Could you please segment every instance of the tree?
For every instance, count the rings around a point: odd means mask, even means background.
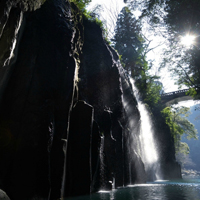
[[[164,7],[165,3],[166,0],[128,0],[127,2],[131,10],[134,11],[139,10],[141,13],[140,17],[140,21],[147,26],[148,24],[148,31],[153,31],[153,34],[165,36],[165,28],[164,30],[162,26],[163,24],[163,19],[165,15]]]
[[[120,13],[118,17],[116,25],[114,38],[111,40],[114,42],[114,46],[115,48],[122,57],[122,61],[124,64],[127,71],[131,72],[132,76],[138,76],[143,66],[141,66],[140,59],[143,47],[144,41],[144,40],[141,36],[141,28],[139,22],[134,18],[133,14],[129,11],[128,7],[124,7]]]
[[[194,163],[189,155],[190,154],[181,153],[183,152],[179,152],[176,154],[176,158],[179,163],[180,163],[182,168],[191,168],[189,169],[196,167],[196,164]],[[184,144],[186,144],[185,142]]]
[[[149,24],[149,31],[156,35],[162,35],[165,39],[167,47],[163,54],[163,60],[160,70],[163,67],[167,67],[177,79],[177,84],[180,86],[185,85],[191,88],[190,93],[197,96],[194,88],[198,88],[200,83],[200,71],[199,64],[200,58],[199,54],[200,52],[199,47],[195,46],[195,45],[189,48],[185,48],[180,42],[181,40],[181,36],[185,35],[188,26],[190,23],[189,31],[196,33],[199,29],[199,23],[197,18],[193,22],[191,16],[187,17],[195,6],[198,6],[199,2],[192,0],[192,5],[190,8],[190,0],[137,0],[135,1],[128,1],[130,10],[138,9],[141,11],[140,22],[137,22],[143,25]],[[140,77],[138,80],[140,87],[145,88],[145,101],[153,108],[152,112],[157,118],[161,115],[165,119],[165,123],[169,126],[171,134],[174,139],[176,152],[187,154],[190,152],[187,143],[181,142],[181,136],[185,133],[188,137],[197,139],[197,132],[194,128],[194,125],[189,122],[186,118],[188,114],[188,108],[179,107],[181,108],[174,107],[172,108],[168,107],[163,109],[162,105],[156,106],[155,102],[159,102],[155,99],[158,95],[153,95],[154,88],[156,92],[161,91],[161,89],[155,87],[155,80],[151,81],[151,76],[146,75],[148,70],[140,71]],[[145,72],[145,77],[143,73],[143,72]]]
[[[184,85],[191,88],[191,93],[198,98],[197,93],[193,88],[200,89],[200,63],[199,65],[200,57],[200,50],[199,41],[200,43],[199,37],[196,37],[194,45],[189,48],[184,48],[183,45],[180,45],[180,38],[185,35],[188,34],[196,36],[200,35],[200,15],[199,10],[200,6],[200,2],[195,0],[184,0],[180,1],[167,1],[165,10],[167,14],[165,18],[165,22],[168,28],[169,36],[169,45],[171,46],[170,50],[171,52],[164,54],[169,55],[172,59],[167,59],[165,58],[164,62],[169,68],[171,72],[177,75],[177,84],[180,86]]]
[[[128,7],[124,7],[120,13],[118,17],[116,25],[114,38],[112,39],[115,48],[121,56],[121,59],[125,69],[130,76],[134,79],[137,86],[142,96],[144,101],[151,107],[156,104],[157,104],[160,99],[160,94],[161,86],[155,82],[159,77],[149,75],[149,71],[151,67],[151,63],[147,62],[146,57],[147,52],[149,51],[148,46],[149,45],[144,38],[141,33],[141,25],[139,21],[135,19],[134,15],[130,11]]]
[[[167,67],[171,73],[176,79],[176,83],[180,86],[186,86],[190,88],[191,94],[197,98],[200,98],[200,95],[193,89],[196,88],[198,92],[200,88],[200,45],[199,47],[200,39],[200,28],[200,14],[199,10],[200,6],[200,1],[194,0],[138,0],[134,1],[129,1],[129,4],[134,8],[140,9],[142,13],[140,19],[143,20],[151,25],[151,29],[155,31],[156,35],[159,32],[168,40],[167,47],[163,54],[163,58],[162,67]],[[181,43],[181,39],[184,35],[188,34],[196,36],[194,45],[189,48],[184,47]],[[163,32],[157,30],[164,30]]]
[[[86,4],[87,5],[93,0],[70,0],[71,2],[75,3],[80,10],[85,11]]]
[[[161,112],[165,119],[166,124],[169,126],[171,134],[172,135],[174,139],[176,152],[178,152],[188,154],[189,152],[189,148],[187,144],[182,142],[181,141],[181,137],[183,134],[187,135],[187,139],[192,139],[190,138],[198,139],[197,135],[198,133],[193,124],[189,122],[187,118],[190,113],[189,112],[189,108],[181,106],[182,107],[167,107],[162,110],[162,112]]]

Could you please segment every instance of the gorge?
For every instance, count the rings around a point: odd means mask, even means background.
[[[144,183],[148,180],[156,179],[145,168],[144,162],[138,152],[139,146],[141,115],[138,108],[138,103],[132,89],[131,82],[122,68],[118,55],[103,37],[102,28],[92,19],[87,19],[73,3],[65,0],[41,0],[33,1],[24,0],[10,1],[2,0],[0,4],[0,162],[0,188],[7,193],[11,200],[19,199],[23,200],[40,198],[54,200],[65,197],[83,195],[96,192],[101,189],[108,190],[133,184]],[[159,149],[159,166],[163,179],[181,178],[180,166],[176,161],[173,139],[167,129],[163,129],[163,125],[158,119],[154,119],[152,123],[154,127],[154,138]]]

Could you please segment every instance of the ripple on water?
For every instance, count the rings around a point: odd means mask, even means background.
[[[68,198],[65,200],[200,200],[200,180],[192,180],[192,182],[188,182],[188,180],[185,180],[181,179],[183,180],[170,181],[166,181],[150,183],[146,184],[130,185],[126,188],[122,188],[110,191],[99,191],[99,193],[96,193],[89,196],[85,196],[73,198]]]

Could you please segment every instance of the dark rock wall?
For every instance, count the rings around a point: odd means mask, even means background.
[[[103,187],[110,187],[108,182],[113,180],[114,175],[116,179],[116,185],[123,185],[123,156],[122,158],[123,150],[123,135],[121,126],[119,125],[119,121],[122,116],[122,104],[121,97],[122,91],[120,87],[120,77],[119,72],[117,67],[113,62],[111,53],[102,37],[102,31],[99,26],[95,23],[84,19],[83,23],[84,27],[84,38],[83,53],[81,57],[81,63],[79,73],[80,80],[78,85],[79,91],[79,98],[85,101],[94,107],[94,119],[98,125],[100,132],[104,138],[105,158],[105,164],[108,168],[110,170],[105,179],[105,183]],[[116,163],[120,161],[122,163]],[[121,172],[117,172],[118,169]]]
[[[94,107],[94,119],[98,125],[100,132],[104,138],[104,164],[108,169],[105,178],[103,188],[110,188],[109,184],[114,178],[116,187],[129,184],[145,182],[146,178],[143,164],[140,157],[138,157],[130,147],[139,140],[131,141],[132,139],[131,133],[128,129],[128,120],[127,111],[132,113],[131,117],[134,118],[135,123],[132,127],[132,132],[136,133],[138,132],[140,116],[136,107],[137,103],[134,96],[131,91],[130,85],[119,63],[118,56],[115,51],[106,44],[102,37],[102,32],[99,26],[95,23],[87,20],[83,20],[84,32],[84,36],[83,53],[81,57],[81,61],[79,73],[80,80],[78,84],[79,92],[79,98],[85,101]],[[122,99],[126,99],[133,106],[125,111]],[[126,166],[133,166],[132,168]]]
[[[9,1],[0,1],[0,112],[0,186],[13,200],[24,199],[42,198],[55,200],[61,197],[89,194],[102,188],[111,189],[115,180],[115,187],[129,184],[145,182],[146,178],[144,167],[140,157],[134,151],[134,145],[137,146],[137,135],[139,128],[139,113],[136,107],[136,102],[127,79],[119,64],[118,57],[115,51],[107,45],[102,36],[102,31],[96,23],[85,19],[74,5],[65,0]],[[134,120],[131,130],[129,128],[130,122],[127,115],[131,115]],[[129,110],[123,103],[123,99],[131,105]],[[130,136],[135,133],[135,137]]]
[[[1,163],[5,163],[0,166],[0,176],[2,186],[12,199],[23,199],[22,194],[24,195],[24,200],[37,194],[39,196],[48,196],[51,187],[51,198],[55,199],[60,197],[65,157],[62,147],[66,144],[68,125],[68,119],[72,104],[75,82],[75,73],[76,67],[72,43],[78,43],[75,39],[74,35],[75,30],[71,14],[69,2],[61,1],[55,1],[49,0],[39,9],[34,12],[27,12],[23,13],[22,25],[18,28],[23,30],[15,57],[12,61],[1,65],[1,76],[8,76],[2,85],[4,92],[2,98],[0,114],[2,135],[3,139],[7,140],[5,145],[1,149]],[[3,32],[0,43],[4,43],[10,41],[5,31],[17,34],[12,25],[9,21],[19,21],[18,17],[13,17],[9,14],[9,19]],[[3,62],[9,55],[10,44],[6,43],[8,53],[3,54]],[[20,8],[11,8],[17,13]],[[15,34],[14,37],[19,37]]]
[[[158,118],[154,118],[153,122],[154,124],[156,139],[159,151],[161,168],[162,175],[164,180],[177,179],[181,178],[181,167],[177,161],[176,162],[175,153],[174,141],[173,136],[171,136],[169,127],[165,124],[165,119],[163,119],[161,115],[154,110],[153,113],[154,116],[161,116]]]
[[[78,101],[74,106],[70,119],[70,125],[68,141],[67,158],[66,174],[65,195],[63,196],[72,196],[86,194],[90,194],[90,187],[92,176],[91,171],[92,173],[92,156],[91,158],[92,151],[91,147],[92,137],[93,115],[93,109],[94,108],[82,101]]]

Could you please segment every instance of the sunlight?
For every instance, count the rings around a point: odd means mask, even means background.
[[[192,35],[187,34],[187,35],[181,37],[181,44],[187,47],[189,47],[193,45],[195,41],[195,37],[196,36]]]

